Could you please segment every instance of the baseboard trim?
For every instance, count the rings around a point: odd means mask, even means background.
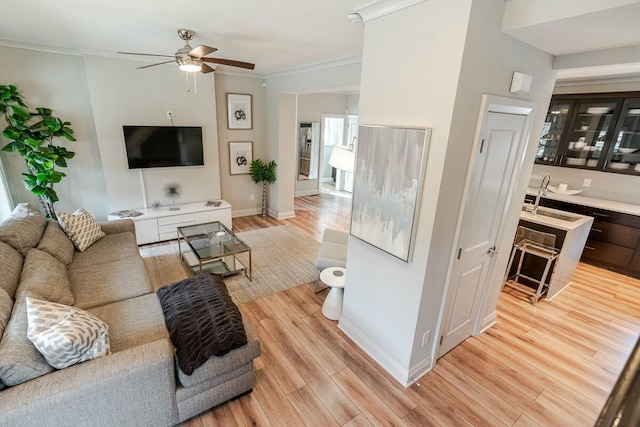
[[[270,216],[278,220],[282,220],[295,217],[295,211],[279,212],[270,209],[269,212],[269,216]]]
[[[405,387],[410,386],[418,378],[423,375],[431,369],[432,363],[430,358],[423,360],[414,367],[410,369],[405,369],[389,355],[372,341],[346,318],[342,316],[339,321],[338,326],[352,341],[360,347],[389,373],[396,380]]]
[[[481,323],[479,332],[474,335],[478,335],[484,332],[492,326],[497,323],[497,312],[495,311],[484,317]]]
[[[305,190],[297,192],[295,192],[294,197],[309,196],[321,194],[319,193],[321,192],[317,189],[313,189],[309,190]]]
[[[428,373],[433,367],[433,365],[431,357],[427,357],[421,361],[409,370],[409,383],[406,387],[418,381],[420,377],[421,377]]]
[[[261,214],[261,208],[249,208],[251,209],[236,210],[232,210],[232,217],[240,217]]]

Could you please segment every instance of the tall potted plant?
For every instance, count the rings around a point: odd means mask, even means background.
[[[69,123],[57,117],[52,116],[52,110],[41,106],[31,112],[24,101],[22,95],[14,85],[0,85],[0,113],[8,124],[1,134],[10,141],[1,149],[6,152],[17,152],[25,161],[27,168],[27,173],[23,173],[25,187],[39,198],[47,217],[56,219],[54,203],[60,199],[52,186],[67,175],[55,169],[67,167],[67,160],[73,158],[75,153],[53,143],[54,138],[64,138],[69,141],[76,141]]]
[[[267,212],[267,184],[273,184],[276,180],[276,169],[277,165],[274,160],[270,161],[268,164],[260,159],[254,159],[250,165],[250,173],[252,180],[256,183],[262,182],[263,187],[262,190],[262,216],[266,218]]]

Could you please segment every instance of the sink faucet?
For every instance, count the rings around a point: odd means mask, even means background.
[[[539,187],[535,201],[532,212],[535,215],[537,212],[540,200],[541,197],[547,195],[547,188],[549,184],[551,179],[550,175],[545,175]]]

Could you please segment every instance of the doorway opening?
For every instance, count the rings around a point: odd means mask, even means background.
[[[322,145],[321,188],[321,192],[332,194],[337,196],[350,198],[353,190],[353,173],[334,168],[329,163],[330,158],[335,146],[342,146],[347,147],[351,144],[357,144],[358,124],[358,116],[348,114],[344,115],[326,114],[322,114]]]

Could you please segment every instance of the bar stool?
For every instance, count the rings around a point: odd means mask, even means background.
[[[553,262],[558,256],[559,252],[555,247],[556,236],[553,234],[530,229],[523,226],[519,226],[516,235],[509,263],[506,271],[502,290],[506,286],[517,290],[528,295],[532,298],[532,305],[536,305],[541,296],[547,292],[548,286],[546,282],[547,276],[554,272],[550,272],[551,266]],[[546,259],[545,267],[542,275],[540,279],[533,278],[520,272],[526,255]],[[518,251],[520,251],[520,256],[517,269],[515,273],[511,278],[509,275],[513,262]],[[537,289],[534,293],[531,288],[519,282],[520,277],[538,285]]]

